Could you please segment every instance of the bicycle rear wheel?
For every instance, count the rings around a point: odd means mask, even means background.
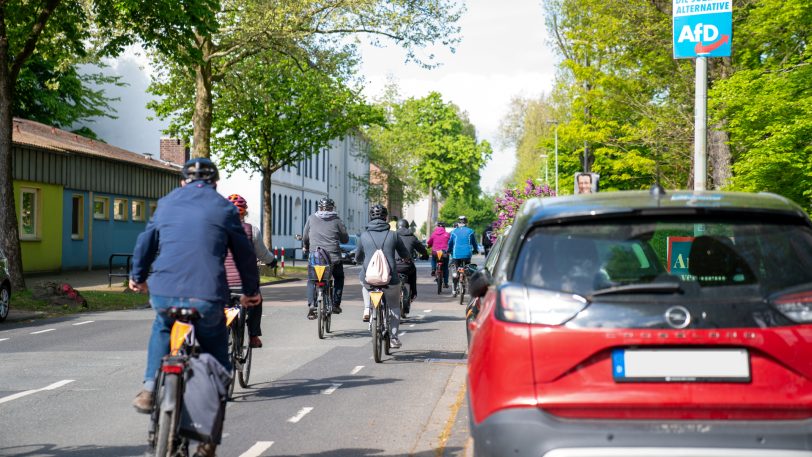
[[[331,295],[333,294],[329,291],[327,296],[324,301],[325,305],[324,331],[324,333],[330,333],[331,331],[332,302]]]
[[[239,329],[240,341],[237,371],[237,377],[240,385],[244,388],[248,387],[248,380],[250,375],[252,356],[252,349],[247,342],[246,334],[247,324],[247,314],[244,309],[240,316],[237,326]]]
[[[435,278],[437,285],[437,295],[441,294],[442,290],[443,280],[443,275],[442,271],[441,266],[439,263],[435,273]]]
[[[460,278],[459,285],[459,304],[462,305],[464,304],[464,298],[466,291],[467,287],[466,286],[467,280],[463,278]]]
[[[383,342],[383,325],[381,308],[383,304],[381,303],[375,310],[372,317],[373,321],[372,326],[373,337],[372,341],[373,347],[373,356],[376,363],[382,363],[382,357],[381,355]]]
[[[179,425],[180,415],[180,410],[182,406],[182,388],[179,376],[175,374],[164,374],[163,381],[158,390],[155,404],[157,424],[155,447],[155,453],[156,457],[172,457],[175,453],[176,449],[177,433]],[[166,404],[171,407],[164,411],[160,408]],[[173,396],[167,401],[163,401],[166,395]]]
[[[239,365],[241,353],[241,349],[240,338],[238,334],[239,321],[232,322],[232,324],[228,330],[228,339],[229,357],[232,365],[231,376],[231,381],[228,387],[227,396],[227,401],[232,399],[236,382],[237,372],[239,369]]]
[[[324,326],[325,312],[322,292],[319,288],[316,305],[317,311],[317,327],[318,335],[319,339],[324,339]]]

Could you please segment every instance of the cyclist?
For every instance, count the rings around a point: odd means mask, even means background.
[[[264,244],[262,240],[262,235],[259,228],[245,221],[248,206],[246,200],[241,196],[237,194],[232,194],[227,198],[238,210],[243,229],[248,239],[252,241],[253,246],[257,259],[272,268],[276,265],[277,260]],[[262,342],[260,338],[261,332],[262,303],[258,305],[248,308],[246,318],[249,336],[249,346],[253,348],[262,348]],[[240,276],[230,250],[229,251],[225,263],[227,281],[231,289],[237,289],[241,288]]]
[[[478,248],[474,231],[467,226],[467,216],[459,216],[457,223],[459,225],[451,233],[449,240],[448,247],[450,252],[452,273],[454,295],[456,296],[458,290],[458,280],[457,267],[463,267],[470,263],[472,255],[478,251]]]
[[[302,238],[304,251],[316,252],[317,248],[321,248],[330,256],[331,271],[334,282],[333,307],[332,313],[337,314],[342,313],[341,302],[345,277],[341,257],[340,243],[346,243],[350,240],[345,226],[335,210],[335,201],[325,196],[317,204],[317,211],[309,216],[305,225]],[[316,305],[315,271],[309,265],[307,290],[308,296],[308,311],[307,318],[312,320],[317,318]]]
[[[392,232],[386,220],[388,213],[387,208],[379,204],[374,204],[369,211],[370,221],[365,232],[361,232],[356,253],[356,259],[362,266],[360,273],[364,303],[364,314],[363,318],[365,322],[369,321],[370,313],[370,304],[369,285],[365,282],[366,270],[375,251],[381,249],[386,257],[391,274],[391,278],[388,286],[382,289],[389,308],[389,317],[391,334],[390,343],[391,348],[401,348],[401,343],[398,337],[398,331],[401,313],[400,296],[400,281],[398,275],[394,269],[396,252],[402,259],[410,259],[410,254],[397,232]]]
[[[495,223],[490,224],[482,234],[481,243],[484,249],[484,255],[487,257],[493,244],[492,238],[494,231],[495,227]]]
[[[408,277],[408,282],[410,286],[410,298],[409,303],[415,299],[417,295],[416,278],[416,268],[412,259],[415,252],[425,258],[428,254],[426,249],[413,233],[409,226],[408,220],[401,218],[398,222],[398,228],[397,233],[406,247],[412,258],[406,259],[396,255],[397,269],[397,273],[404,274]],[[402,310],[404,318],[411,311],[407,305],[407,308]]]
[[[134,291],[150,293],[150,302],[156,313],[148,346],[146,371],[142,390],[132,402],[138,412],[151,413],[154,382],[163,356],[168,353],[170,332],[173,323],[164,313],[172,306],[198,309],[201,317],[195,324],[197,339],[203,351],[211,353],[229,372],[231,368],[227,350],[227,334],[223,309],[229,298],[229,294],[224,265],[227,250],[231,249],[241,279],[243,295],[240,300],[246,307],[261,304],[256,258],[250,243],[241,226],[236,208],[216,192],[217,168],[208,158],[196,158],[187,162],[182,169],[184,180],[181,186],[160,199],[157,210],[145,229],[138,237],[133,254],[129,286]],[[200,456],[213,456],[217,443],[203,443],[197,448]]]
[[[437,251],[444,251],[444,258],[447,257],[448,243],[450,238],[450,234],[446,230],[444,221],[437,221],[435,230],[426,242],[431,251],[431,275],[435,277],[437,260],[435,253]],[[447,261],[443,261],[441,273],[443,276],[443,282],[444,288],[449,288],[448,279],[449,273]]]

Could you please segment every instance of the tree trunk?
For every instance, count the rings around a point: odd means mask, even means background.
[[[428,238],[432,232],[433,224],[432,217],[433,219],[434,190],[433,186],[429,186],[428,205],[428,216],[426,222],[426,231],[425,236]]]
[[[271,179],[273,170],[268,166],[263,166],[262,173],[262,194],[263,216],[262,225],[263,241],[269,249],[273,249],[272,238],[273,218],[272,195],[271,191],[272,183]]]
[[[13,289],[18,290],[25,289],[25,281],[23,275],[22,261],[15,202],[13,189],[12,158],[12,140],[13,118],[12,114],[13,96],[13,83],[9,68],[9,44],[5,32],[0,39],[0,247],[7,257],[10,279]]]
[[[197,36],[198,43],[201,49],[203,63],[196,65],[195,78],[195,102],[192,120],[193,126],[193,157],[210,157],[210,142],[211,136],[213,104],[212,93],[212,70],[211,55],[213,51],[213,45],[210,37]]]

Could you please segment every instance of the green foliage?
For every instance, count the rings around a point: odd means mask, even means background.
[[[473,195],[451,196],[444,202],[439,214],[439,220],[445,221],[449,225],[455,221],[461,215],[468,217],[468,226],[476,232],[480,234],[496,220],[496,214],[493,208],[493,199],[477,193]]]

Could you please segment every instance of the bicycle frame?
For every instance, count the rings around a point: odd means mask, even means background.
[[[443,258],[446,253],[442,250],[436,250],[435,253],[437,259],[436,262],[435,275],[435,279],[437,283],[437,293],[440,294],[442,290],[443,282],[444,280],[442,271],[443,265]]]
[[[318,333],[320,339],[324,339],[324,334],[330,332],[332,308],[332,278],[325,279],[325,274],[331,266],[325,265],[313,265],[316,276],[317,298],[316,297],[317,305]]]
[[[369,290],[370,299],[373,307],[373,315],[371,319],[370,325],[372,333],[373,355],[376,363],[381,363],[382,359],[381,354],[381,349],[383,345],[385,354],[390,355],[390,340],[389,309],[382,290],[378,289]]]

